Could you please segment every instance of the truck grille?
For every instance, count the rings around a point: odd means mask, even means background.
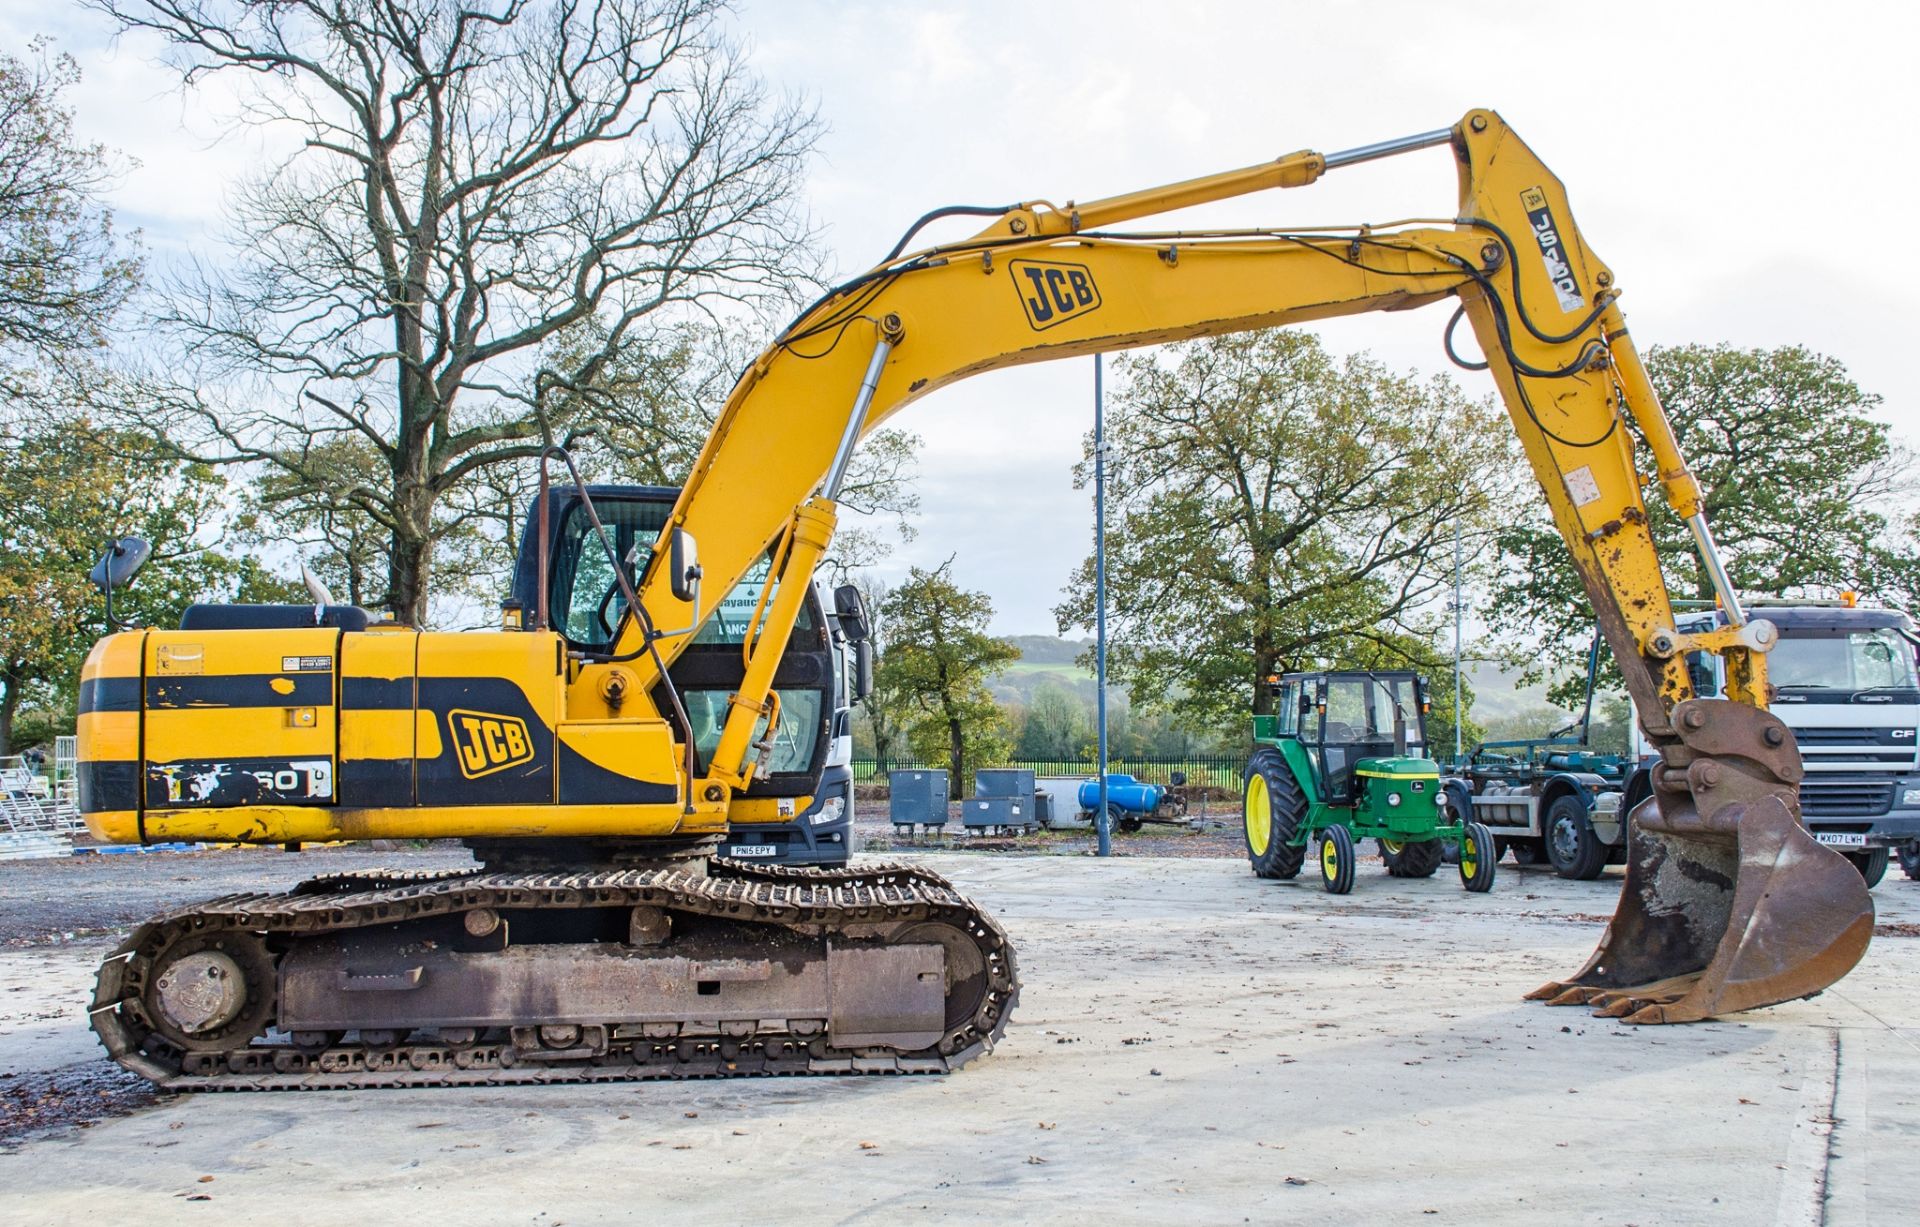
[[[1795,736],[1801,746],[1858,745],[1876,743],[1878,730],[1863,728],[1822,727],[1818,728],[1803,728],[1794,730]]]
[[[1865,781],[1857,780],[1829,781],[1810,778],[1802,782],[1799,792],[1803,814],[1810,818],[1876,816],[1888,813],[1892,807],[1894,798],[1894,784],[1890,781]]]

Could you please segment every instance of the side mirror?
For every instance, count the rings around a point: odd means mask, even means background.
[[[127,585],[150,558],[151,546],[147,541],[133,536],[115,541],[91,570],[89,577],[91,582],[104,593]]]
[[[1303,692],[1298,699],[1298,710],[1301,715],[1307,715],[1313,712],[1314,708],[1314,704],[1312,698]]]
[[[853,704],[861,703],[872,693],[874,677],[874,656],[872,640],[865,638],[854,641],[854,665],[853,692],[850,697]]]
[[[697,599],[702,571],[697,558],[697,546],[692,534],[676,526],[671,532],[669,544],[669,573],[670,589],[675,598],[681,602],[694,603]]]
[[[871,627],[864,601],[859,589],[854,584],[844,584],[836,588],[834,595],[835,615],[844,638],[857,645],[870,641]]]

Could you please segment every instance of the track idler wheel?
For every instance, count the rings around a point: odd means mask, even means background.
[[[1858,872],[1845,858],[1813,840],[1798,818],[1797,787],[1802,769],[1790,730],[1765,711],[1724,700],[1693,700],[1677,705],[1673,720],[1682,744],[1666,747],[1654,774],[1654,794],[1631,811],[1626,881],[1614,916],[1588,964],[1569,980],[1550,982],[1527,996],[1556,1005],[1589,1005],[1599,1014],[1638,1023],[1687,1022],[1810,996],[1845,976],[1864,956],[1873,928],[1873,902]]]

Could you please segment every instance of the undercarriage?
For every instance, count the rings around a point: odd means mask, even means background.
[[[358,873],[314,878],[285,893],[232,895],[179,909],[141,925],[101,967],[91,1022],[114,1060],[169,1090],[292,1090],[414,1085],[481,1085],[781,1074],[949,1072],[992,1048],[1019,993],[1013,954],[1001,928],[936,873],[898,864],[843,870],[778,869],[715,859],[573,872],[494,871]]]

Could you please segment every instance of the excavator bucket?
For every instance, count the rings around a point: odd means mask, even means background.
[[[1569,980],[1550,982],[1527,996],[1554,1005],[1589,1005],[1599,1014],[1637,1023],[1688,1022],[1814,995],[1847,974],[1866,952],[1875,919],[1871,898],[1862,876],[1846,859],[1812,839],[1798,817],[1797,786],[1803,769],[1790,730],[1764,710],[1723,700],[1693,699],[1673,709],[1677,743],[1665,747],[1654,772],[1654,794],[1631,811],[1627,876],[1616,912],[1587,966]]]

